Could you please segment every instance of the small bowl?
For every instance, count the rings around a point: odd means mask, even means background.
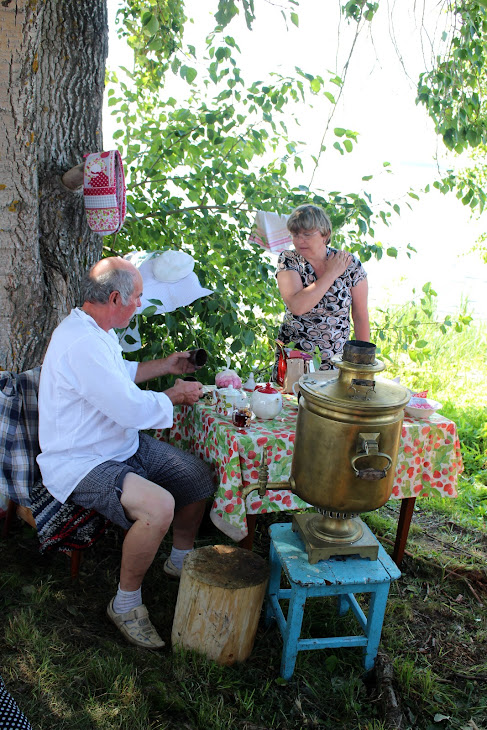
[[[414,418],[423,419],[428,418],[441,408],[442,404],[432,399],[416,397],[413,396],[405,407],[406,414]]]

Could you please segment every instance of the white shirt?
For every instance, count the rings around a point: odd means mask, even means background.
[[[55,498],[64,503],[79,482],[96,466],[108,460],[125,461],[137,451],[139,444],[139,430],[170,427],[173,423],[173,404],[165,394],[141,389],[134,383],[138,363],[123,360],[118,339],[113,330],[106,332],[96,324],[93,318],[80,309],[73,309],[70,314],[54,331],[42,366],[39,390],[39,440],[41,452],[37,458],[44,485]]]

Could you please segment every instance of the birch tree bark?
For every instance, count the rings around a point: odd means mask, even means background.
[[[79,304],[79,287],[83,271],[101,256],[102,238],[88,229],[81,192],[73,193],[60,181],[63,173],[82,162],[85,154],[102,149],[101,121],[106,57],[108,49],[106,0],[49,0],[39,3],[28,0],[3,0],[0,4],[0,213],[0,368],[18,372],[40,364],[53,329],[72,307]]]

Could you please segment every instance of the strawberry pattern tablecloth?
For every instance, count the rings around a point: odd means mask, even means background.
[[[268,448],[267,461],[270,482],[286,481],[290,475],[298,408],[296,398],[284,395],[283,411],[275,419],[264,421],[255,418],[247,429],[239,430],[232,424],[230,419],[217,414],[214,406],[199,403],[194,406],[182,406],[174,408],[174,426],[170,429],[157,431],[156,436],[177,446],[191,451],[213,466],[215,471],[216,491],[210,516],[214,524],[225,534],[238,542],[248,534],[246,514],[305,509],[311,506],[288,490],[269,490],[263,498],[254,492],[248,496],[245,503],[241,495],[241,488],[258,482],[258,471],[264,448]],[[457,480],[463,468],[459,442],[455,424],[438,413],[426,420],[404,419],[392,496],[399,499],[432,495],[455,497]]]

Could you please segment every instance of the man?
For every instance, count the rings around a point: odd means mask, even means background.
[[[139,432],[145,429],[170,427],[173,422],[173,404],[195,404],[203,393],[201,383],[178,380],[163,393],[139,389],[136,384],[164,375],[190,373],[196,369],[188,361],[189,353],[174,353],[164,359],[138,363],[123,360],[114,328],[126,328],[139,305],[144,281],[132,263],[114,256],[97,262],[84,280],[84,306],[75,309],[54,331],[42,367],[39,391],[39,439],[41,450],[38,460],[44,484],[51,494],[62,502],[69,500],[81,506],[94,509],[127,531],[123,544],[118,592],[107,608],[108,616],[131,643],[156,650],[165,645],[151,623],[141,597],[142,581],[171,523],[173,527],[173,549],[163,568],[166,574],[180,576],[183,558],[191,549],[204,512],[205,499],[215,492],[210,468],[198,458]]]

